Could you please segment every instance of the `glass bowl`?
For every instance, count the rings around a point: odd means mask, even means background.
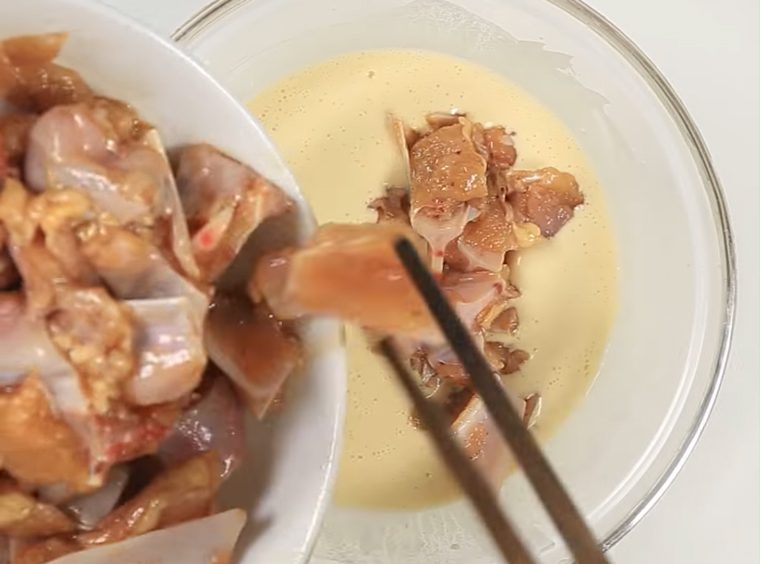
[[[619,254],[619,311],[598,376],[583,401],[545,446],[546,452],[606,550],[617,542],[641,520],[669,487],[694,446],[714,405],[726,363],[732,330],[735,299],[735,272],[732,239],[721,190],[701,136],[666,80],[629,39],[593,10],[576,0],[330,0],[224,0],[212,4],[177,30],[174,37],[196,56],[242,101],[247,101],[273,82],[303,67],[346,52],[380,48],[410,48],[437,51],[473,61],[500,73],[533,95],[562,119],[586,152],[604,187]],[[315,552],[315,562],[386,563],[494,562],[494,552],[486,534],[464,500],[420,511],[373,511],[331,507]],[[542,562],[570,562],[570,556],[519,472],[507,479],[500,493],[505,506]]]

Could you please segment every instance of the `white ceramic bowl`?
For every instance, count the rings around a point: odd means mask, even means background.
[[[735,279],[731,235],[720,188],[697,130],[665,80],[639,50],[611,24],[576,0],[219,0],[183,26],[175,34],[240,100],[249,100],[274,81],[305,66],[345,52],[378,48],[418,48],[453,54],[493,69],[535,96],[563,120],[585,150],[603,183],[619,250],[619,312],[597,380],[583,402],[546,446],[546,452],[606,549],[615,543],[647,513],[673,480],[703,428],[716,397],[728,353],[733,317]],[[465,502],[414,512],[366,511],[331,508],[315,556],[318,563],[483,563],[496,561],[490,542]],[[501,492],[509,512],[543,562],[569,562],[569,555],[520,475],[513,475]]]
[[[156,125],[167,147],[201,141],[209,142],[251,166],[281,186],[299,205],[298,237],[312,231],[315,222],[294,181],[259,125],[208,73],[174,45],[114,11],[89,0],[26,0],[0,3],[0,36],[67,30],[70,35],[59,60],[75,69],[100,93],[132,103],[144,118]],[[306,370],[293,381],[285,409],[267,425],[251,424],[250,455],[222,494],[227,504],[249,510],[249,522],[238,545],[244,561],[272,563],[302,561],[310,550],[329,496],[343,416],[345,389],[345,362],[337,323],[321,319],[306,327],[303,334],[308,356]]]

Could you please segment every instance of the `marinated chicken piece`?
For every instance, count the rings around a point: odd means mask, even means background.
[[[492,322],[488,324],[488,330],[493,333],[507,333],[512,334],[516,333],[519,323],[518,313],[515,307],[508,307],[495,316]]]
[[[304,315],[335,315],[373,330],[418,338],[436,338],[439,334],[423,301],[394,252],[393,243],[400,237],[406,237],[416,243],[417,238],[409,229],[400,224],[386,223],[369,225],[328,224],[320,227],[310,241],[302,248],[276,253],[262,258],[256,267],[248,292],[256,302],[261,295],[278,319],[294,319]]]
[[[465,325],[475,333],[482,328],[479,319],[481,313],[491,304],[502,296],[508,285],[501,274],[487,271],[481,271],[469,273],[462,273],[454,271],[448,271],[441,280],[441,288],[449,299],[453,307]]]
[[[561,172],[554,168],[548,167],[534,171],[517,171],[511,172],[508,178],[509,188],[508,199],[513,206],[516,216],[522,221],[533,223],[539,227],[543,236],[550,237],[556,234],[566,222],[572,218],[574,208],[583,203],[584,198],[574,177],[570,173]]]
[[[102,475],[113,465],[145,455],[155,453],[161,443],[170,432],[181,411],[181,404],[177,402],[145,406],[131,406],[123,405],[121,409],[104,418],[96,418],[90,425],[99,435],[101,443],[99,456],[90,455]]]
[[[69,282],[85,286],[96,286],[99,282],[97,276],[82,254],[75,230],[76,226],[93,213],[91,203],[88,197],[77,190],[67,189],[60,189],[29,198],[26,213],[29,229],[37,227],[44,240],[44,246],[61,268],[62,274]],[[22,253],[25,245],[14,240]]]
[[[51,62],[57,57],[67,38],[67,33],[49,33],[47,34],[25,35],[16,36],[3,40],[0,44],[3,53],[8,62],[16,66],[39,65]]]
[[[204,452],[215,451],[221,462],[219,479],[223,481],[239,466],[245,451],[245,435],[243,411],[237,396],[227,379],[215,366],[208,369],[202,385],[197,392],[198,399],[183,411],[172,431],[162,443],[157,454],[161,461],[168,466],[174,466]]]
[[[93,119],[109,139],[120,144],[128,144],[132,142],[146,145],[163,155],[165,152],[157,132],[152,126],[141,119],[134,108],[123,102],[102,96],[97,96],[87,104]]]
[[[57,562],[60,557],[79,551],[80,549],[79,545],[67,535],[65,536],[55,536],[36,542],[32,541],[26,542],[14,539],[11,564],[44,564],[48,562]],[[77,559],[78,555],[74,555],[74,562],[80,562]]]
[[[0,94],[16,107],[37,111],[43,111],[60,104],[69,104],[89,100],[94,95],[77,71],[52,63],[66,39],[66,34],[62,33],[47,34],[13,37],[0,43]]]
[[[7,99],[14,105],[19,108],[37,111],[43,111],[61,104],[69,104],[83,102],[91,99],[93,94],[89,87],[78,73],[72,69],[53,63],[46,63],[41,65],[21,65],[16,67],[17,85],[7,94]]]
[[[102,288],[74,290],[60,293],[55,311],[48,317],[48,330],[53,341],[75,367],[86,386],[86,393],[96,414],[108,414],[125,392],[129,401],[138,405],[149,405],[177,400],[189,394],[199,383],[206,359],[200,330],[196,325],[186,298],[155,300],[136,300],[122,303],[114,301]]]
[[[135,324],[134,351],[137,356],[136,367],[125,387],[127,398],[136,405],[150,405],[178,400],[189,395],[199,385],[206,362],[206,355],[203,344],[201,327],[197,324],[196,316],[187,297],[146,300],[131,300],[126,302]]]
[[[23,164],[23,159],[28,144],[30,131],[38,116],[32,113],[13,112],[5,114],[0,116],[0,138],[2,141],[8,165],[20,170]]]
[[[18,485],[8,478],[0,478],[0,534],[8,535],[18,538],[25,538],[46,536],[71,532],[75,529],[75,523],[59,509],[52,505],[41,502],[28,493],[24,492]]]
[[[168,241],[152,241],[171,251],[182,269],[191,276],[196,276],[198,271],[190,250],[189,235],[169,164],[155,130],[149,129],[139,142],[125,137],[123,109],[114,109],[114,102],[106,106],[102,101],[97,104],[80,104],[54,107],[39,118],[31,130],[28,150],[25,161],[25,177],[31,189],[39,191],[73,186],[89,195],[96,209],[107,213],[123,225],[134,224],[151,230],[154,237],[163,235],[161,224],[169,225]]]
[[[205,340],[209,355],[214,362],[234,383],[242,395],[246,403],[258,418],[263,417],[281,389],[286,379],[302,362],[302,352],[299,340],[286,331],[278,320],[261,303],[254,307],[246,297],[217,295],[208,313]]]
[[[133,564],[137,563],[164,564],[228,564],[231,560],[234,546],[246,520],[246,513],[240,509],[234,509],[171,527],[151,532],[116,543],[101,546],[66,556],[61,555],[73,552],[71,546],[61,541],[45,541],[40,545],[28,548],[13,564],[38,564],[49,561],[51,553],[59,557],[52,564],[100,564],[104,562],[111,564]],[[49,542],[52,546],[44,546],[45,542]]]
[[[74,517],[79,528],[86,530],[90,530],[115,508],[125,488],[129,475],[129,471],[125,465],[112,467],[102,486],[93,492],[75,498],[66,502],[64,506],[66,513]]]
[[[481,399],[477,396],[473,396],[452,424],[452,431],[460,440],[468,457],[472,460],[492,487],[498,488],[504,478],[512,456],[498,429],[494,423]],[[523,423],[530,428],[534,423],[540,409],[541,400],[539,394],[532,394],[525,399],[519,398],[505,389],[506,394],[514,407],[523,419]]]
[[[18,282],[19,278],[18,272],[12,260],[8,246],[8,234],[0,221],[0,291],[6,290]]]
[[[97,208],[107,212],[122,224],[152,217],[152,210],[158,206],[159,187],[149,171],[138,170],[134,171],[125,170],[121,165],[126,155],[120,154],[114,146],[117,140],[109,136],[88,105],[79,104],[68,106],[56,106],[42,115],[31,129],[25,165],[25,177],[31,189],[40,192],[51,188],[74,187],[85,192],[91,197]],[[160,155],[155,154],[156,162],[160,167]]]
[[[166,402],[190,393],[199,380],[206,360],[201,341],[201,329],[207,301],[205,295],[174,270],[150,243],[120,227],[111,227],[102,232],[85,223],[74,231],[69,223],[87,215],[90,208],[76,191],[54,190],[33,197],[16,182],[9,179],[0,197],[0,217],[10,230],[12,255],[22,273],[29,314],[44,315],[51,338],[79,372],[67,366],[68,379],[49,379],[47,370],[41,374],[45,382],[56,382],[50,395],[69,423],[73,418],[90,451],[94,468],[106,469],[111,463],[123,457],[155,449],[157,440],[167,433],[173,422],[170,409],[157,420],[150,414],[135,413],[122,404],[123,391],[139,404]],[[152,321],[158,321],[162,311],[164,324],[134,331],[135,311],[116,302],[101,288],[72,288],[71,284],[100,279],[90,272],[84,273],[81,265],[93,265],[106,281],[112,273],[107,267],[119,261],[118,267],[132,276],[120,279],[121,289],[134,290],[134,294],[119,297],[139,297],[176,293],[168,302],[143,305],[137,313],[153,316]],[[9,354],[10,369],[18,376],[28,369],[22,358]],[[25,339],[46,344],[49,338],[42,326],[35,334],[23,333]],[[173,369],[161,373],[162,379],[150,377],[160,363]],[[126,257],[117,251],[125,247],[136,252]],[[91,421],[96,414],[102,417],[102,421]],[[83,260],[82,252],[95,260]],[[107,238],[106,249],[98,245]],[[126,238],[130,244],[118,246]],[[81,229],[87,237],[83,244]],[[112,231],[118,236],[106,237]]]
[[[454,111],[455,112],[433,112],[426,115],[425,120],[432,131],[436,130],[441,128],[459,123],[460,118],[466,118],[466,114]]]
[[[18,385],[0,389],[0,463],[7,472],[25,483],[39,486],[64,483],[73,491],[86,491],[99,484],[91,477],[88,452],[79,437],[70,426],[54,413],[48,401],[48,394],[37,376],[27,376]]]
[[[488,360],[494,371],[498,372],[503,375],[508,375],[518,371],[521,365],[531,357],[526,351],[510,347],[498,342],[486,342],[484,349],[484,353],[487,360]]]
[[[94,546],[116,542],[157,529],[163,528],[190,520],[207,516],[210,512],[214,496],[220,483],[220,461],[216,452],[209,452],[197,456],[162,473],[135,497],[119,507],[99,522],[93,531],[77,534],[77,540],[83,547]]]
[[[152,128],[146,132],[143,141],[150,150],[133,150],[125,159],[123,165],[128,170],[150,170],[161,187],[159,214],[159,228],[154,231],[165,236],[163,241],[153,241],[163,250],[171,248],[175,261],[187,276],[195,280],[199,278],[201,274],[194,256],[187,221],[178,191],[174,176],[164,148],[157,131]],[[161,229],[162,225],[169,224],[169,228]],[[155,155],[160,155],[160,164]]]
[[[29,314],[28,308],[21,293],[0,293],[0,384],[7,387],[3,396],[5,409],[0,419],[8,422],[30,418],[27,424],[30,436],[39,432],[41,445],[48,445],[45,434],[49,426],[64,438],[77,433],[86,444],[93,438],[85,423],[89,410],[88,401],[81,387],[78,375],[50,339],[44,321]],[[15,442],[24,443],[24,425],[16,429],[9,423],[0,430],[0,435],[7,430],[8,438],[0,440],[0,459],[7,457],[13,459],[19,473],[6,465],[15,476],[26,482],[47,484],[59,481],[71,484],[74,489],[80,489],[88,480],[75,472],[70,480],[64,476],[51,481],[38,477],[34,465],[34,455],[35,441],[29,439],[29,450],[19,449]],[[64,450],[85,451],[77,439],[61,444]],[[55,417],[47,399],[54,403],[56,411],[63,417],[64,422]],[[56,477],[55,468],[41,468],[42,472],[51,471]],[[78,463],[78,456],[70,455],[72,463]],[[50,449],[50,455],[56,455],[53,446],[45,446]],[[87,456],[83,457],[82,463],[86,468]],[[23,413],[33,408],[39,412]],[[7,445],[12,451],[2,452]],[[22,473],[27,469],[32,470],[32,474]],[[29,374],[34,374],[34,378],[30,381]],[[64,474],[70,473],[70,469],[66,469]]]
[[[243,510],[232,510],[206,518],[216,486],[215,477],[216,467],[212,452],[195,458],[163,473],[134,498],[118,508],[100,522],[95,530],[76,534],[54,536],[42,541],[20,546],[13,564],[32,564],[48,562],[117,562],[128,564],[139,562],[207,562],[217,564],[214,560],[202,560],[210,555],[229,555],[245,519]],[[178,555],[191,555],[180,560]]]
[[[192,237],[192,249],[205,280],[212,281],[218,278],[230,264],[252,232],[266,219],[286,212],[292,204],[282,191],[247,166],[222,153],[217,149],[207,144],[191,145],[182,150],[177,170],[177,183]]]
[[[473,396],[452,424],[452,431],[459,439],[469,459],[472,460],[483,476],[493,488],[498,488],[504,478],[512,458],[509,449],[500,434],[498,428],[491,418],[481,399],[477,396]],[[511,394],[506,393],[519,414],[524,414],[525,402]]]
[[[133,334],[131,313],[116,302],[101,288],[74,288],[58,262],[45,247],[38,234],[29,245],[13,245],[13,255],[23,277],[26,300],[15,299],[16,307],[5,310],[14,323],[8,323],[0,347],[7,351],[0,363],[4,381],[15,381],[32,371],[38,374],[48,391],[51,403],[82,440],[89,452],[92,478],[97,481],[109,465],[126,455],[156,448],[154,442],[171,427],[173,419],[163,423],[154,421],[153,416],[133,413],[121,401],[124,384],[134,371]],[[13,193],[8,182],[0,198],[0,216],[6,211],[5,196]],[[20,240],[24,240],[26,224],[14,225],[11,232]],[[6,304],[13,305],[14,301],[6,300]]]
[[[434,377],[437,387],[436,392],[438,396],[452,396],[459,391],[468,391],[471,385],[470,377],[454,351],[445,343],[439,347],[418,349],[415,354],[424,360],[424,365]],[[450,401],[446,398],[447,411],[451,411]],[[425,371],[421,375],[426,376]],[[419,365],[415,361],[414,365]]]
[[[0,193],[0,222],[2,223],[6,241],[6,245],[10,248],[13,242],[16,246],[27,244],[35,237],[38,226],[37,222],[27,217],[27,211],[32,199],[31,195],[17,179],[5,178]]]
[[[43,234],[44,230],[57,221],[56,217],[66,213],[63,206],[38,205],[49,198],[27,198],[24,191],[17,182],[9,178],[0,196],[0,220],[7,226],[9,254],[23,281],[26,298],[30,310],[38,315],[45,315],[53,309],[60,290],[73,284],[91,287],[96,281],[94,273],[82,256],[73,234],[67,227],[48,237]],[[13,218],[18,213],[22,213],[25,220],[17,223]],[[56,199],[65,197],[67,193],[61,192]],[[41,224],[37,221],[37,217],[45,217]],[[36,215],[45,211],[50,212],[42,216]],[[22,198],[15,202],[10,202],[18,196]]]
[[[111,298],[103,288],[75,289],[58,292],[55,308],[47,318],[47,325],[51,340],[65,356],[78,373],[91,409],[98,415],[108,414],[120,400],[123,388],[135,369],[134,330],[130,309]]]
[[[402,188],[395,188],[393,187],[386,190],[386,195],[376,199],[371,202],[368,207],[377,212],[377,223],[392,222],[399,222],[406,225],[410,225],[410,207],[409,190]]]
[[[517,155],[512,136],[508,133],[504,127],[495,127],[481,128],[473,137],[477,139],[476,144],[482,145],[482,150],[488,163],[489,171],[510,169],[515,163]]]
[[[468,204],[473,201],[487,196],[486,161],[472,142],[472,123],[465,118],[459,118],[458,123],[442,127],[420,138],[409,150],[411,218],[411,223],[416,232],[428,241],[434,273],[442,270],[444,253],[447,245],[461,234],[467,222],[477,215],[477,209]]]
[[[479,317],[479,323],[482,330],[482,335],[484,342],[497,342],[509,346],[515,346],[518,341],[519,318],[513,300],[521,295],[518,289],[508,283],[504,293],[481,313]],[[504,278],[508,280],[508,274]]]
[[[208,297],[191,282],[175,270],[158,250],[147,241],[125,229],[113,226],[92,226],[80,234],[82,241],[82,252],[112,292],[120,299],[135,300],[162,298],[186,298],[197,327],[201,329],[208,304]]]
[[[461,271],[486,270],[494,272],[501,272],[504,264],[506,252],[518,248],[514,235],[511,206],[499,197],[489,197],[484,203],[479,216],[465,226],[461,236],[450,243],[447,249],[445,260],[447,265]]]
[[[6,386],[28,381],[27,373],[36,374],[42,387],[35,398],[45,402],[46,409],[38,414],[21,412],[28,409],[22,404],[10,403],[4,416],[11,422],[16,418],[45,416],[40,422],[30,421],[28,425],[38,425],[43,439],[48,418],[54,418],[62,429],[60,433],[71,432],[81,441],[84,459],[83,463],[89,474],[89,478],[68,479],[64,476],[54,480],[40,481],[34,471],[34,455],[36,448],[48,448],[53,455],[56,450],[45,442],[38,444],[30,440],[28,452],[19,452],[13,443],[14,453],[24,455],[17,474],[7,466],[13,475],[26,482],[44,485],[63,483],[73,492],[82,491],[83,483],[99,484],[105,472],[113,463],[155,450],[159,442],[170,430],[178,414],[178,408],[170,404],[163,404],[149,410],[136,410],[128,408],[116,395],[116,387],[105,388],[115,395],[108,395],[108,409],[96,410],[98,401],[102,400],[101,388],[110,381],[104,377],[101,382],[94,373],[90,379],[79,376],[50,338],[48,330],[43,320],[30,315],[20,294],[0,294],[0,382]],[[83,354],[83,361],[98,357],[96,342],[101,345],[115,335],[121,335],[122,328],[108,326],[113,320],[97,319],[103,333],[94,338],[85,319],[72,310],[65,328],[73,335],[71,342],[78,342],[80,348],[71,348],[75,355]],[[4,440],[0,429],[0,442],[23,441],[24,434]],[[62,416],[62,422],[52,415],[52,408]],[[11,455],[3,452],[4,443],[0,447],[0,458]],[[14,396],[10,391],[5,395],[10,401]],[[87,343],[81,340],[90,338],[93,342]],[[71,454],[72,463],[78,459]],[[61,448],[70,448],[64,442]]]

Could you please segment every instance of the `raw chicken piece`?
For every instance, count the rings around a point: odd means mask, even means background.
[[[4,469],[13,476],[26,483],[40,486],[64,483],[72,491],[87,491],[100,482],[91,475],[88,453],[78,435],[52,411],[48,402],[48,395],[37,375],[24,378],[16,387],[4,387],[0,393],[0,461]]]
[[[162,443],[157,454],[161,461],[168,466],[176,465],[202,453],[214,450],[222,463],[220,469],[220,479],[225,480],[240,465],[245,449],[245,433],[243,412],[235,392],[226,378],[216,367],[211,366],[207,371],[204,381],[198,392],[200,398],[183,412],[169,435]]]
[[[152,410],[133,411],[128,409],[115,395],[107,395],[98,415],[96,403],[103,398],[100,392],[107,379],[99,380],[94,372],[90,381],[80,377],[49,338],[45,322],[29,314],[20,294],[0,294],[0,382],[7,386],[22,382],[21,387],[9,389],[0,399],[0,424],[9,427],[0,431],[0,459],[9,458],[18,468],[14,471],[6,460],[6,468],[23,481],[43,485],[66,484],[66,489],[75,492],[100,483],[104,473],[112,463],[155,450],[158,441],[166,435],[177,416],[177,407],[165,403]],[[82,322],[87,320],[71,310],[66,333],[72,344],[78,338],[80,344],[70,350],[84,361],[108,355],[91,345],[99,341],[101,347],[111,331],[107,317],[100,318],[92,311],[99,323],[106,322],[96,337],[86,345],[83,341],[94,327]],[[64,465],[36,468],[37,449],[47,449],[52,457],[60,456],[54,441],[57,434],[62,437],[60,446],[66,452],[72,449],[81,451],[81,455],[68,454],[71,463],[81,463],[87,475],[69,476],[71,469]],[[24,426],[15,428],[18,419],[31,418],[26,424],[30,438],[39,428],[40,440],[25,439]],[[33,387],[26,373],[36,374]],[[23,405],[24,400],[36,407],[31,411]],[[56,435],[48,436],[49,427],[54,427]],[[61,414],[62,420],[53,415],[52,409]],[[118,388],[105,388],[115,393]],[[71,434],[69,444],[64,440]],[[6,446],[13,451],[4,452]]]
[[[102,562],[105,555],[124,558],[123,562],[133,564],[145,560],[132,560],[153,536],[142,534],[188,521],[193,525],[198,523],[211,525],[216,522],[213,517],[203,519],[210,511],[210,507],[219,482],[219,462],[214,453],[208,453],[197,457],[166,471],[155,479],[135,497],[101,519],[94,530],[74,534],[54,536],[39,542],[18,547],[13,564],[37,564],[50,561],[61,556],[94,547],[94,562]],[[203,540],[214,534],[213,529],[201,528],[197,539],[171,536],[175,541],[193,542],[193,546],[200,549],[210,545]],[[89,552],[85,551],[62,561],[79,563],[85,561]],[[236,528],[229,538],[234,542],[242,523],[238,526],[225,519],[226,524]],[[186,547],[175,546],[167,553],[172,559]],[[220,547],[227,551],[232,549],[231,544]],[[124,550],[136,550],[129,557]],[[106,550],[104,546],[112,546],[113,550]],[[215,539],[210,546],[217,546]],[[115,562],[109,556],[106,561]],[[183,559],[176,562],[188,562]]]
[[[44,111],[57,105],[77,103],[87,101],[93,97],[93,93],[78,73],[72,69],[53,63],[48,63],[40,65],[24,65],[16,67],[17,84],[7,95],[7,100],[19,108],[37,111]]]
[[[64,282],[65,274],[61,266],[44,246],[44,242],[37,237],[38,227],[37,222],[27,217],[27,212],[31,198],[29,194],[17,180],[7,178],[0,193],[0,219],[6,239],[6,247],[15,267],[24,280],[24,292],[28,308],[37,314],[47,313],[54,303],[56,284]]]
[[[0,221],[0,292],[13,286],[19,279],[18,272],[13,262],[8,247],[7,232]]]
[[[101,520],[113,510],[124,490],[129,476],[129,472],[126,466],[121,465],[112,468],[104,482],[103,486],[91,493],[85,494],[67,502],[64,507],[67,513],[75,517],[78,526],[86,530],[91,530]]]
[[[335,315],[373,330],[418,338],[437,337],[439,333],[423,301],[394,252],[393,243],[400,237],[406,237],[416,243],[417,238],[408,228],[396,223],[362,225],[330,224],[322,226],[304,247],[270,255],[261,259],[255,270],[250,287],[250,295],[256,302],[261,295],[278,319],[293,319],[303,315],[320,314]]]
[[[156,478],[135,497],[119,507],[100,521],[92,531],[79,534],[76,539],[83,547],[94,546],[116,542],[157,529],[163,528],[193,519],[204,517],[210,513],[213,499],[220,482],[220,461],[216,453],[209,451],[167,470]]]
[[[67,38],[67,33],[47,33],[49,34],[26,35],[16,36],[3,40],[0,44],[4,55],[11,64],[19,66],[30,65],[40,65],[53,61],[58,55]]]
[[[99,100],[92,103],[54,107],[41,116],[34,125],[29,135],[29,144],[25,162],[25,177],[30,187],[36,191],[66,187],[73,187],[86,193],[92,200],[97,209],[106,212],[122,224],[135,224],[152,229],[154,238],[163,235],[162,230],[153,228],[163,222],[169,225],[171,233],[168,242],[157,240],[156,243],[169,248],[184,271],[194,278],[199,273],[190,251],[189,235],[169,164],[157,134],[153,128],[143,132],[140,140],[129,138],[129,131],[142,131],[124,116],[130,115],[131,109],[108,100]]]
[[[91,410],[98,415],[106,415],[119,404],[123,388],[135,369],[134,331],[131,313],[124,305],[116,301],[102,288],[75,289],[58,290],[54,308],[47,318],[47,327],[50,338],[77,371]]]
[[[23,158],[28,143],[30,131],[38,116],[36,114],[28,113],[15,112],[5,114],[0,117],[0,135],[8,164],[13,167],[20,168],[23,163]]]
[[[186,298],[197,328],[201,329],[208,304],[208,296],[176,271],[153,245],[128,230],[113,226],[99,226],[83,235],[82,251],[99,275],[117,297],[122,299],[135,300],[161,298]]]
[[[481,271],[469,273],[461,273],[454,271],[448,271],[441,280],[441,287],[466,327],[477,333],[481,328],[479,321],[479,316],[488,306],[501,297],[507,286],[506,282],[499,272]]]
[[[411,223],[416,232],[429,242],[433,271],[438,272],[442,271],[444,253],[447,245],[460,235],[466,224],[477,215],[477,209],[471,206],[470,202],[487,196],[486,161],[472,142],[472,122],[460,116],[458,123],[441,127],[422,137],[409,148]]]
[[[181,411],[181,405],[177,402],[145,406],[136,406],[122,405],[121,409],[101,419],[96,418],[90,425],[101,435],[102,455],[95,460],[102,474],[109,469],[112,465],[156,452],[160,443],[170,432]]]
[[[487,327],[490,333],[506,333],[514,335],[516,332],[519,325],[519,320],[518,313],[515,307],[506,307],[494,315]]]
[[[386,195],[376,199],[371,202],[368,207],[378,212],[377,223],[389,222],[399,222],[410,226],[410,207],[409,190],[402,188],[390,188],[386,189]]]
[[[37,35],[20,36],[8,39],[0,43],[0,95],[19,108],[42,111],[59,104],[67,104],[89,100],[94,94],[76,71],[53,63],[67,37],[63,32]]]
[[[517,155],[512,136],[508,133],[504,127],[498,126],[485,128],[479,127],[473,135],[476,140],[476,145],[481,145],[483,154],[487,160],[489,171],[504,170],[511,168],[515,163]]]
[[[237,254],[252,232],[267,218],[281,214],[290,209],[292,204],[282,191],[247,166],[222,153],[211,145],[199,144],[184,148],[181,153],[177,171],[177,183],[192,237],[192,249],[205,280],[212,281],[219,277]]]
[[[24,280],[28,301],[36,306],[32,308],[39,311],[51,306],[55,296],[55,286],[73,283],[84,286],[97,285],[97,278],[80,252],[74,227],[92,212],[89,197],[75,190],[63,189],[34,196],[17,179],[7,178],[0,194],[0,217],[10,253]]]
[[[131,312],[113,300],[102,288],[71,288],[69,279],[37,237],[32,244],[16,247],[13,254],[24,278],[26,302],[16,299],[15,320],[0,343],[0,348],[8,350],[0,364],[4,380],[22,378],[29,370],[36,370],[45,386],[53,406],[80,437],[88,449],[92,479],[97,481],[113,462],[154,449],[158,440],[167,433],[173,422],[173,408],[163,406],[150,412],[133,412],[123,402],[123,384],[132,374],[135,360]],[[202,320],[192,317],[196,335],[200,335]],[[23,239],[24,225],[13,227],[12,233]],[[0,199],[4,200],[9,188],[9,181]],[[82,374],[77,373],[66,360],[67,357]],[[198,315],[202,317],[205,306],[201,304]],[[200,350],[200,337],[196,337],[196,348]],[[8,207],[0,204],[0,213]]]
[[[46,388],[44,392],[40,389],[40,394],[46,398],[48,393],[54,398],[58,409],[68,421],[77,428],[81,428],[87,412],[87,401],[81,389],[78,376],[49,338],[44,322],[29,313],[29,309],[21,293],[0,293],[0,385],[11,386],[18,384],[29,374],[33,373],[37,375]]]
[[[255,415],[261,419],[277,395],[286,379],[302,363],[302,351],[298,339],[286,332],[279,321],[261,304],[253,306],[247,298],[217,295],[209,311],[206,328],[205,340],[209,355],[216,365],[232,380]]]
[[[93,307],[105,310],[110,306],[119,309],[104,291],[93,288],[72,289],[71,285],[86,286],[93,284],[97,280],[79,252],[77,240],[69,224],[89,211],[89,201],[74,191],[62,190],[35,197],[25,190],[21,184],[13,179],[8,179],[0,196],[0,219],[5,227],[4,231],[8,236],[8,248],[23,279],[27,304],[31,312],[40,315],[50,314],[53,310],[88,309],[92,311]]]
[[[466,118],[466,114],[458,111],[453,111],[451,112],[433,112],[426,115],[425,120],[430,129],[434,131],[443,127],[454,125],[459,123],[460,118]],[[417,138],[419,138],[420,134],[417,134]]]
[[[526,351],[508,346],[500,342],[487,342],[484,347],[484,354],[492,367],[493,370],[503,375],[508,375],[517,371],[524,362],[528,360],[530,356]]]
[[[517,248],[513,232],[512,209],[501,197],[492,197],[486,200],[479,216],[465,226],[461,236],[451,243],[447,249],[445,262],[451,267],[461,271],[468,271],[481,269],[499,273],[503,268],[506,252]]]
[[[206,356],[202,340],[202,333],[187,297],[146,300],[133,300],[125,302],[132,314],[135,325],[134,349],[137,356],[135,371],[126,385],[125,392],[131,402],[138,405],[149,405],[173,401],[185,397],[193,391],[199,383],[206,363]]]
[[[8,478],[0,478],[0,534],[8,535],[19,538],[39,537],[71,532],[76,528],[74,522],[55,506],[42,502],[22,490],[18,485]]]
[[[574,177],[570,174],[550,167],[532,171],[514,171],[509,174],[508,181],[509,188],[508,199],[513,206],[518,219],[532,223],[539,227],[543,236],[550,237],[556,234],[566,222],[572,218],[574,208],[583,203],[584,198]]]
[[[147,533],[118,543],[103,546],[56,559],[50,564],[101,564],[105,562],[112,564],[133,564],[137,563],[164,564],[228,564],[231,560],[234,545],[246,519],[246,513],[240,509],[233,509],[225,512],[172,527]],[[13,564],[37,564],[40,560],[33,560],[23,556]]]
[[[460,440],[468,457],[472,460],[492,487],[498,488],[503,480],[509,467],[509,463],[512,458],[510,451],[482,401],[478,396],[473,396],[452,424],[452,431]],[[533,394],[527,399],[519,398],[505,389],[506,395],[522,418],[525,425],[529,427],[535,422],[536,410],[540,408],[540,396]]]

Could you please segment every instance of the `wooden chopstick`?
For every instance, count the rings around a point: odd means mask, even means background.
[[[473,341],[472,337],[446,299],[432,275],[417,254],[412,244],[407,239],[400,239],[395,245],[396,252],[449,343],[464,367],[493,420],[528,478],[542,503],[579,564],[609,564],[607,560],[581,515],[543,454],[536,440],[523,424],[522,418],[508,399],[502,385]]]
[[[406,367],[391,338],[385,338],[379,344],[379,349],[389,362],[410,399],[418,415],[430,432],[439,453],[449,469],[455,476],[483,520],[495,543],[506,561],[512,564],[534,564],[535,562],[517,534],[505,514],[500,510],[492,489],[475,467],[471,463],[460,445],[451,437],[446,417],[440,407],[426,400],[414,378]]]

